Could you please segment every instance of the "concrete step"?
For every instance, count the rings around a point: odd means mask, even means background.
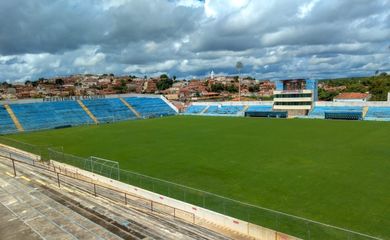
[[[199,224],[192,224],[192,217],[187,221],[176,218],[172,214],[151,212],[150,203],[140,198],[128,196],[126,206],[124,195],[117,192],[100,187],[95,187],[99,197],[95,197],[93,184],[86,179],[82,181],[61,175],[61,188],[57,184],[57,174],[18,163],[17,168],[17,178],[6,175],[8,181],[17,188],[8,187],[6,190],[19,196],[19,200],[35,210],[33,214],[42,218],[50,220],[56,228],[74,238],[82,239],[92,232],[102,239],[117,239],[121,238],[140,239],[214,239],[218,240],[229,239],[251,239],[216,227],[210,229],[208,225],[198,220]],[[6,171],[12,172],[12,166],[9,160],[5,166],[0,158],[0,181]],[[93,236],[88,235],[90,239],[97,239]],[[45,206],[50,206],[49,210],[45,210]],[[41,222],[37,221],[38,227]]]
[[[57,203],[43,194],[40,189],[30,186],[31,179],[26,177],[11,178],[10,176],[6,177],[0,171],[0,202],[16,215],[18,219],[25,223],[35,232],[44,239],[121,239],[105,229],[75,213],[68,208],[62,205]]]

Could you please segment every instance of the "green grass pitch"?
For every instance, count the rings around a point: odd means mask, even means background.
[[[118,161],[122,169],[126,169],[225,196],[230,198],[360,232],[384,238],[390,238],[390,122],[341,121],[298,119],[269,119],[177,116],[157,119],[140,120],[93,126],[86,126],[13,135],[9,137],[21,141],[41,145],[63,146],[66,153],[87,157],[91,155]]]

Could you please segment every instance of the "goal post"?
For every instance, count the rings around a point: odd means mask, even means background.
[[[116,161],[114,161],[106,159],[93,156],[92,155],[89,159],[92,172],[100,174],[104,176],[111,177],[109,178],[120,180],[120,172],[119,163]]]

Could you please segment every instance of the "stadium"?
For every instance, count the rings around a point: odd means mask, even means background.
[[[175,106],[162,96],[125,94],[83,98],[21,100],[1,102],[0,123],[2,155],[14,161],[21,161],[17,151],[35,155],[40,162],[51,161],[54,170],[66,175],[83,173],[84,177],[91,176],[120,184],[126,184],[133,193],[190,214],[249,237],[261,239],[387,239],[390,235],[389,228],[388,187],[390,183],[388,172],[390,117],[390,102],[317,102],[317,84],[316,80],[294,79],[277,81],[274,101],[234,102],[206,102],[192,103],[180,114]]]

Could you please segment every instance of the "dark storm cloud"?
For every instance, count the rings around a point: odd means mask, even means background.
[[[83,1],[84,4],[76,5],[70,4],[71,1],[64,1],[42,0],[35,1],[15,0],[5,0],[0,2],[0,54],[4,55],[30,53],[40,53],[44,52],[55,53],[78,48],[83,44],[97,43],[103,36],[100,29],[103,23],[102,18],[98,9],[94,7],[93,1]]]
[[[104,1],[90,0],[77,1],[49,0],[26,1],[22,0],[5,0],[0,2],[0,23],[0,54],[6,55],[28,53],[40,53],[45,52],[54,53],[76,49],[85,44],[91,45],[95,44],[110,48],[116,45],[125,45],[130,42],[149,40],[155,40],[160,41],[169,38],[179,37],[187,32],[192,32],[196,25],[195,17],[200,17],[201,11],[179,6],[175,8],[173,3],[149,0],[147,5],[144,0],[133,1],[124,4],[119,7],[112,7],[104,9]]]
[[[173,7],[173,3],[169,3],[169,2],[149,0],[147,5],[144,1],[132,1],[131,4],[126,4],[117,8],[112,8],[106,13],[110,23],[109,29],[107,29],[108,40],[108,44],[117,43],[121,44],[130,42],[151,40],[159,42],[168,39],[177,38],[193,31],[197,25],[197,21],[196,20],[202,17],[202,11],[199,9],[193,9],[181,6]]]
[[[357,0],[351,1],[329,0],[270,0],[266,1],[244,0],[209,0],[203,1],[191,0],[57,0],[1,0],[0,7],[0,80],[22,80],[39,77],[83,72],[127,74],[158,74],[165,71],[181,77],[206,75],[212,70],[219,73],[235,73],[234,66],[235,61],[242,61],[245,66],[245,72],[260,78],[276,78],[303,74],[319,77],[333,76],[339,74],[371,73],[377,69],[390,71],[390,48],[390,0]]]

